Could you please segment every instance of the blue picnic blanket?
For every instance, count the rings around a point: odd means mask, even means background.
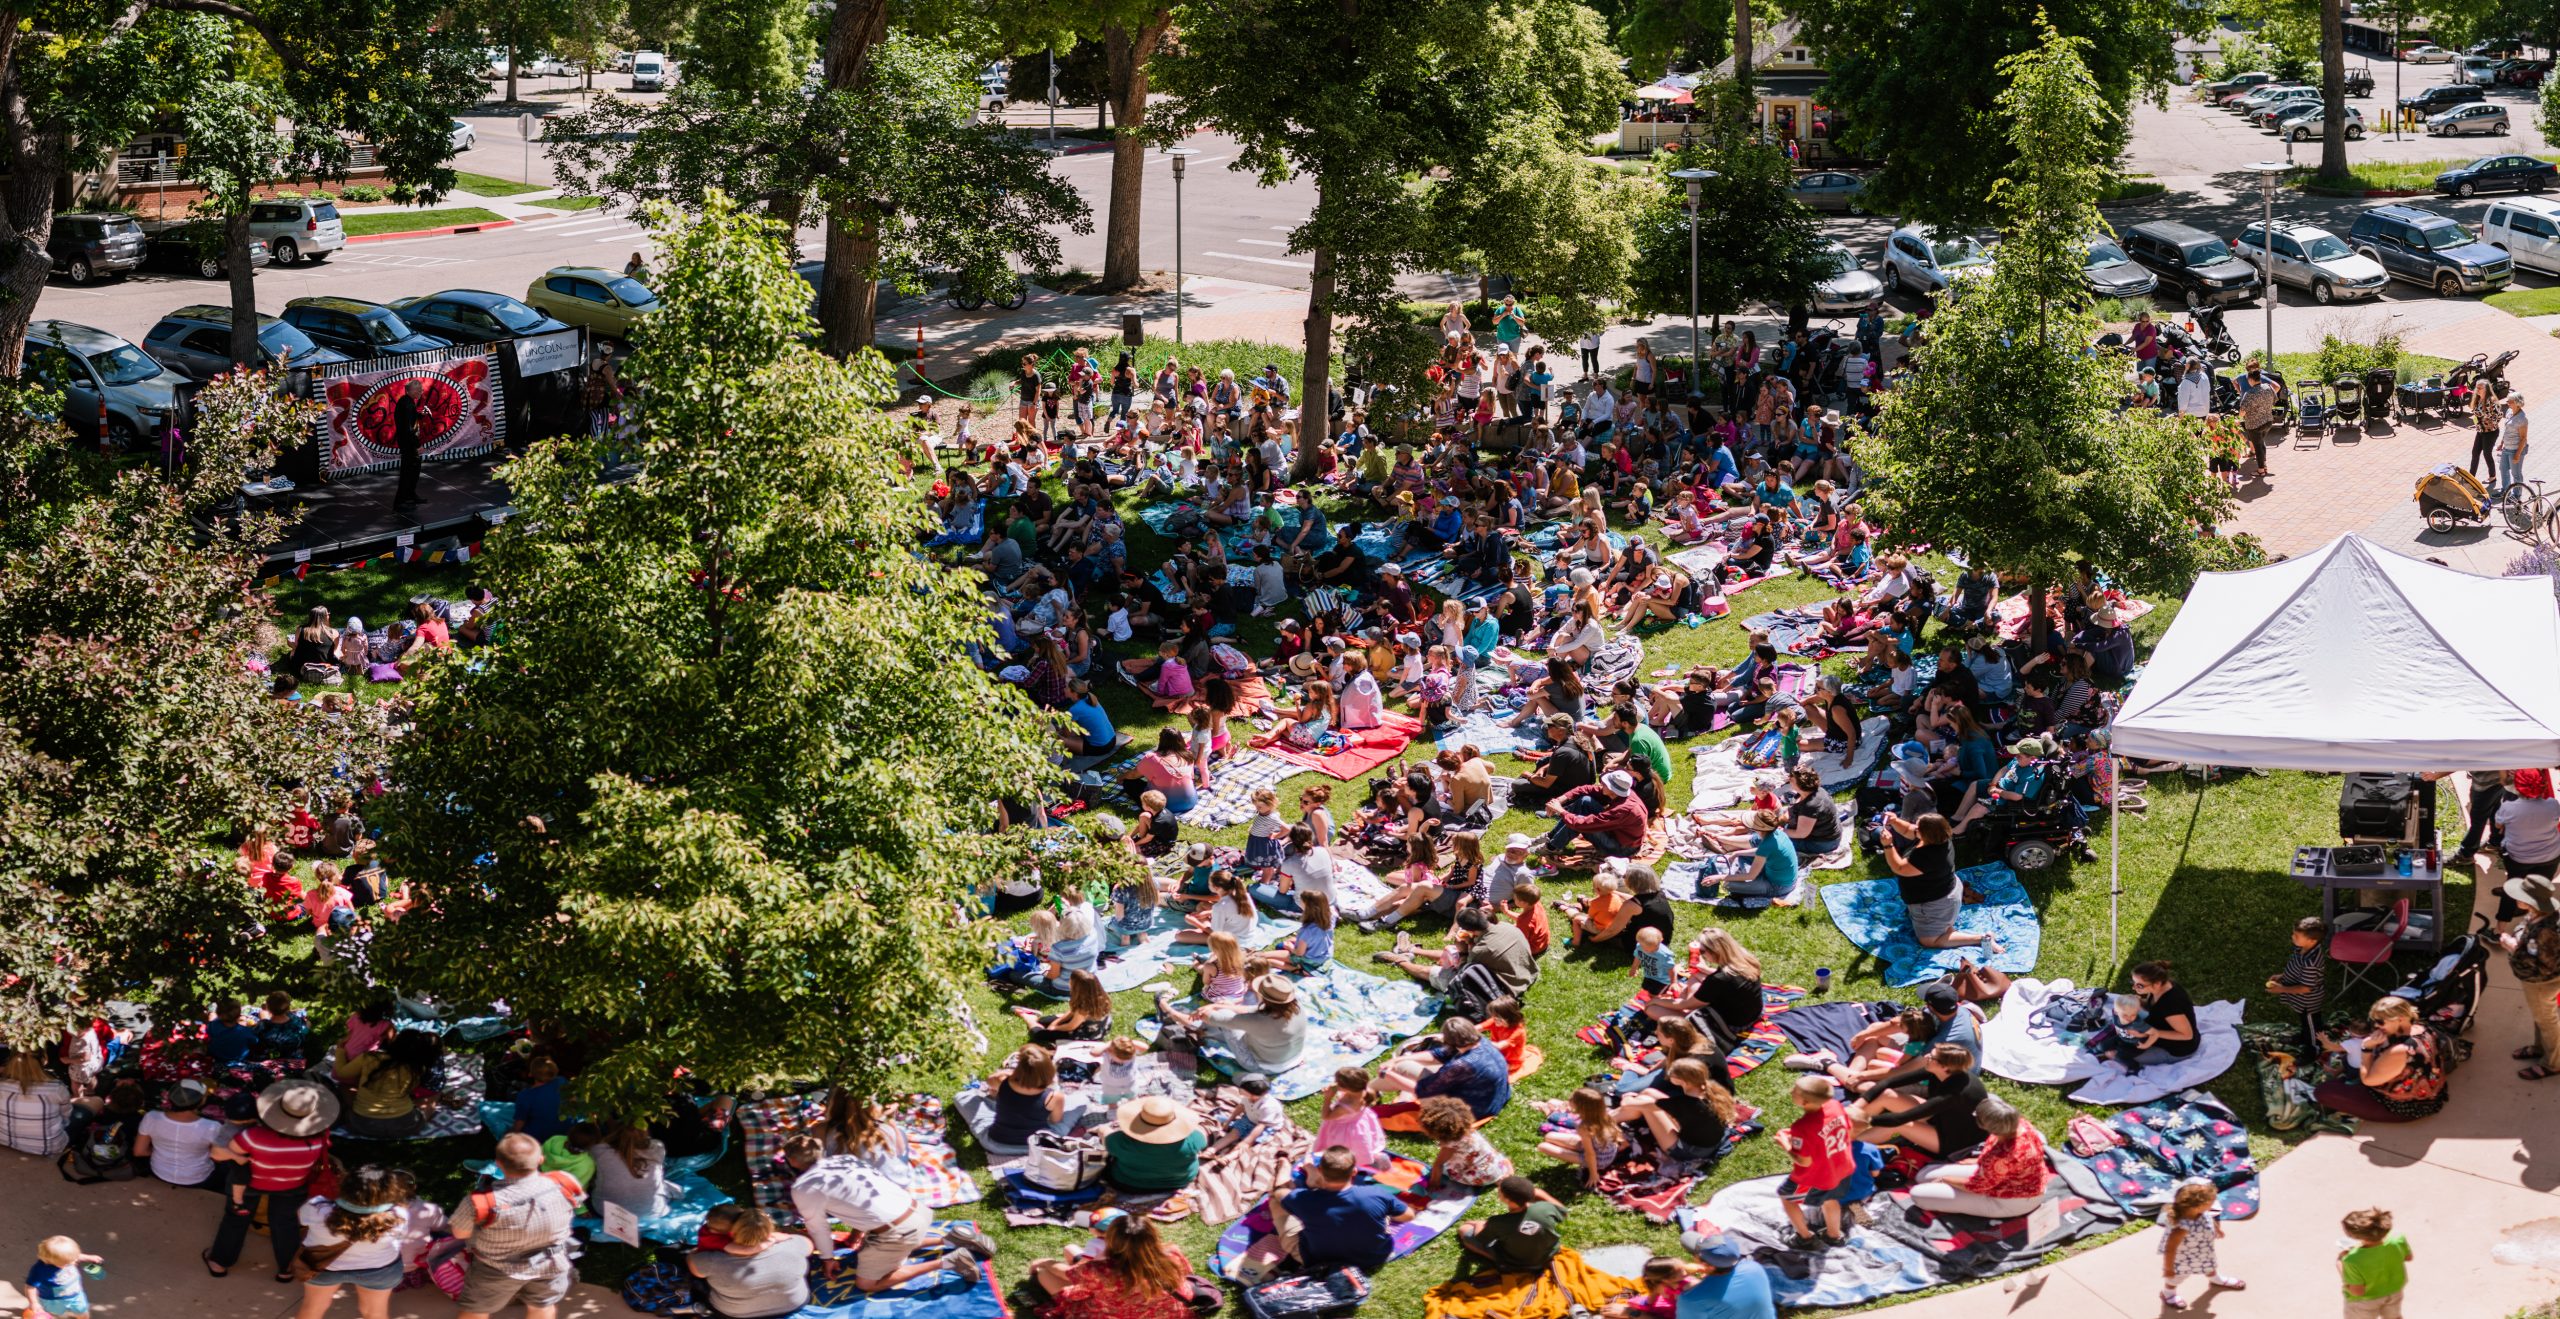
[[[997,1285],[992,1264],[981,1262],[971,1274],[941,1269],[882,1292],[865,1294],[858,1286],[853,1268],[843,1268],[834,1280],[812,1275],[812,1300],[787,1319],[1006,1319],[1009,1312]],[[849,1264],[851,1252],[843,1252]]]
[[[1186,510],[1197,513],[1202,507],[1194,501],[1183,500],[1151,504],[1138,510],[1138,518],[1158,535],[1170,537],[1173,524],[1179,514]],[[1242,552],[1250,542],[1249,522],[1218,529],[1229,552]],[[1280,523],[1279,536],[1284,539],[1293,534],[1302,520],[1302,513],[1293,503],[1273,506]],[[1312,541],[1301,548],[1311,553],[1329,546],[1332,537],[1328,534],[1320,540]]]
[[[1401,553],[1403,524],[1391,521],[1368,523],[1354,541],[1366,560],[1374,562],[1383,562]]]
[[[1819,658],[1834,653],[1834,649],[1822,640],[1822,622],[1819,612],[1793,609],[1760,614],[1744,621],[1746,630],[1767,632],[1773,647],[1785,654]]]
[[[1659,876],[1663,895],[1671,900],[1704,903],[1724,910],[1757,911],[1769,908],[1777,901],[1777,895],[1727,896],[1706,881],[1741,873],[1749,867],[1753,854],[1742,853],[1674,862],[1664,868]],[[1800,897],[1808,904],[1818,903],[1818,888],[1811,883],[1809,872],[1800,872],[1797,893],[1789,896]]]
[[[1128,992],[1163,976],[1177,960],[1186,961],[1206,956],[1205,944],[1175,945],[1175,936],[1187,927],[1185,909],[1158,907],[1153,928],[1142,942],[1120,949],[1109,948],[1107,938],[1104,959],[1096,969],[1105,990],[1114,993]],[[1298,922],[1277,920],[1257,910],[1257,923],[1251,936],[1242,941],[1248,950],[1270,947],[1297,931]]]
[[[2140,1216],[2155,1213],[2170,1202],[2176,1186],[2191,1177],[2211,1182],[2217,1189],[2221,1217],[2234,1221],[2255,1215],[2259,1206],[2259,1183],[2247,1131],[2219,1101],[2183,1102],[2183,1096],[2126,1110],[2108,1119],[2107,1125],[2127,1141],[2125,1147],[2099,1152],[2087,1161],[2107,1190],[2124,1208]]]
[[[1959,931],[1993,934],[2005,947],[1996,955],[1979,946],[1945,949],[1925,949],[1915,940],[1895,880],[1886,878],[1823,885],[1823,902],[1844,937],[1879,960],[1886,983],[1897,986],[1917,986],[1953,973],[1962,958],[2018,976],[2035,970],[2042,935],[2039,915],[2014,872],[2006,864],[1993,863],[1958,871],[1958,878],[1984,896],[1982,902],[1961,907],[1956,924]]]
[[[730,1194],[693,1171],[677,1171],[671,1167],[666,1177],[669,1207],[665,1213],[640,1220],[641,1239],[649,1244],[692,1249],[709,1209],[734,1201]],[[603,1224],[600,1215],[581,1215],[573,1220],[573,1227],[585,1230],[591,1238],[602,1238]]]
[[[1364,1066],[1396,1042],[1432,1028],[1443,1003],[1419,983],[1400,975],[1392,981],[1330,962],[1321,973],[1294,976],[1308,1025],[1305,1050],[1298,1064],[1271,1076],[1272,1094],[1287,1103],[1316,1094],[1332,1084],[1335,1072],[1346,1066]],[[1221,1071],[1231,1075],[1243,1070],[1225,1050],[1212,1044],[1201,1055]],[[1151,1016],[1137,1025],[1138,1034],[1152,1042],[1159,1032],[1159,1023]],[[1181,1005],[1187,1010],[1198,1005],[1187,999]]]
[[[1202,793],[1190,810],[1173,814],[1184,827],[1195,830],[1218,830],[1249,821],[1253,816],[1252,793],[1259,788],[1273,788],[1290,776],[1309,771],[1303,766],[1259,750],[1246,750],[1216,765],[1210,789]]]
[[[1543,746],[1543,739],[1525,727],[1505,727],[1503,721],[1518,711],[1518,704],[1514,702],[1489,709],[1466,711],[1449,731],[1435,738],[1439,750],[1454,750],[1471,743],[1487,756],[1515,753],[1525,748]]]

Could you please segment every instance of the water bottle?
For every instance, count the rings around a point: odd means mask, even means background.
[[[2413,866],[2412,853],[2406,848],[2399,850],[2397,863],[2399,875],[2404,878],[2411,877],[2413,873]]]

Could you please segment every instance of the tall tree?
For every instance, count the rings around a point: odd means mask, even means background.
[[[1734,0],[1733,31],[1734,82],[1748,93],[1754,88],[1753,73],[1754,54],[1753,9],[1752,0]]]
[[[1142,279],[1140,249],[1143,220],[1143,183],[1148,124],[1149,68],[1157,50],[1172,31],[1173,9],[1165,0],[1112,0],[1100,13],[1100,34],[1107,61],[1108,91],[1113,119],[1113,160],[1105,232],[1104,268],[1097,288],[1109,292],[1131,289]]]
[[[343,173],[363,143],[405,194],[434,195],[452,187],[450,116],[482,95],[476,37],[466,26],[449,23],[446,0],[133,0],[105,7],[55,6],[23,12],[0,30],[0,202],[14,246],[0,275],[0,372],[16,371],[26,328],[51,267],[46,251],[57,200],[74,174],[102,167],[164,106],[185,104],[205,66],[182,55],[201,41],[187,25],[200,17],[217,24],[217,41],[245,43],[243,67],[272,68],[274,84],[294,110],[296,132],[317,154],[303,167],[324,177]]]
[[[290,142],[287,133],[278,127],[284,111],[270,86],[235,77],[211,79],[197,86],[181,108],[181,121],[187,134],[187,171],[206,191],[197,209],[219,221],[232,317],[231,355],[235,364],[252,365],[258,361],[258,319],[250,251],[250,213],[253,189],[274,176]]]
[[[2344,0],[2320,0],[2323,116],[2322,157],[2317,176],[2332,182],[2344,182],[2349,176],[2346,148],[2347,113],[2345,91]]]
[[[1912,540],[1965,550],[1973,563],[2027,575],[2040,629],[2045,588],[2087,563],[2134,590],[2182,591],[2207,561],[2207,535],[2231,506],[2229,490],[2209,471],[2203,444],[2191,421],[2121,404],[2127,385],[2119,362],[2086,349],[2099,330],[2081,276],[2083,236],[2102,228],[2096,201],[2112,169],[2117,117],[2086,61],[2087,42],[2046,28],[2031,49],[2003,60],[1996,110],[2017,164],[1993,191],[2003,221],[2002,257],[1992,272],[1940,306],[1910,379],[1886,395],[1872,434],[1855,437],[1853,449],[1871,476],[1865,498],[1878,519]]]
[[[1713,80],[1695,89],[1703,133],[1664,158],[1638,229],[1632,306],[1640,315],[1685,315],[1690,306],[1692,244],[1685,186],[1666,177],[1674,169],[1703,168],[1716,176],[1701,183],[1696,245],[1698,306],[1704,314],[1720,318],[1759,302],[1787,309],[1807,304],[1814,288],[1837,272],[1818,219],[1787,192],[1794,173],[1782,147],[1739,125],[1735,103],[1748,108],[1751,98],[1738,84]]]
[[[1376,344],[1395,362],[1411,358],[1397,343],[1411,334],[1397,307],[1396,277],[1447,251],[1450,238],[1433,225],[1440,189],[1460,187],[1455,177],[1529,179],[1515,167],[1570,168],[1563,157],[1615,123],[1625,85],[1594,16],[1570,0],[1198,0],[1181,19],[1184,31],[1216,34],[1216,40],[1187,41],[1159,60],[1158,78],[1175,99],[1170,121],[1179,130],[1213,124],[1239,142],[1235,165],[1271,184],[1302,174],[1316,185],[1317,202],[1290,242],[1311,259],[1300,430],[1310,451],[1325,433],[1329,377],[1337,320],[1348,321],[1348,347],[1355,356]],[[1625,229],[1577,233],[1518,214],[1511,221],[1554,233],[1561,242],[1626,249]],[[1518,187],[1511,192],[1521,205],[1577,204],[1589,194]],[[1320,98],[1305,95],[1302,78],[1307,69],[1322,69],[1328,90]],[[1586,211],[1600,225],[1624,225],[1625,211]]]
[[[2034,47],[2041,22],[2087,43],[2084,64],[2103,104],[2118,113],[2108,122],[2114,151],[2123,146],[2124,111],[2137,93],[2164,86],[2175,70],[2174,39],[2186,26],[2207,22],[2208,10],[2136,0],[2044,0],[2041,9],[2007,0],[1942,0],[1915,11],[1902,0],[1799,0],[1795,7],[1806,40],[1829,70],[1825,101],[1846,114],[1845,144],[1884,163],[1864,185],[1871,209],[1941,226],[1966,227],[1989,223],[1998,216],[1989,199],[1993,183],[2018,162],[1995,106],[2001,60]]]
[[[281,966],[261,894],[231,868],[238,832],[286,818],[289,785],[355,787],[381,763],[382,725],[369,711],[339,713],[273,700],[250,665],[273,612],[254,587],[261,549],[279,530],[272,517],[209,517],[236,494],[238,473],[305,435],[308,408],[276,397],[265,374],[222,376],[198,396],[201,429],[188,437],[191,463],[169,478],[144,469],[115,470],[70,444],[46,396],[0,379],[0,920],[13,934],[0,948],[0,1040],[21,1048],[50,1044],[67,1022],[117,997],[162,1002],[172,1017],[269,982]]]
[[[961,658],[990,639],[980,582],[912,554],[930,516],[897,474],[908,435],[891,415],[892,377],[875,353],[838,362],[802,343],[812,324],[784,230],[714,193],[694,217],[655,205],[662,310],[635,333],[626,376],[649,401],[631,440],[647,477],[600,488],[601,446],[579,436],[543,441],[509,469],[520,515],[490,538],[483,571],[503,606],[504,635],[473,664],[438,664],[412,682],[416,735],[402,740],[385,852],[419,893],[416,909],[382,937],[376,957],[398,979],[465,1002],[505,1001],[539,1030],[581,1043],[578,1102],[599,1115],[648,1115],[681,1069],[721,1090],[783,1075],[815,1075],[865,1090],[908,1060],[952,1058],[964,1037],[963,994],[983,952],[964,911],[1004,862],[984,840],[999,797],[1025,798],[1047,778],[1054,735],[1022,693]]]

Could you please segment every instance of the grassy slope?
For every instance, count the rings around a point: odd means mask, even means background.
[[[344,230],[350,236],[401,233],[458,226],[484,224],[502,221],[504,217],[484,207],[464,206],[418,210],[349,211],[341,213]]]

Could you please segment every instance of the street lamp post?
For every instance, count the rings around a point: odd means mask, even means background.
[[[1182,188],[1188,158],[1196,154],[1196,149],[1184,147],[1166,148],[1165,155],[1170,158],[1175,192],[1176,298],[1176,340],[1178,347],[1184,343],[1183,313],[1187,298],[1183,271],[1182,214]]]
[[[1698,220],[1704,182],[1717,176],[1714,171],[1701,168],[1673,170],[1668,177],[1685,185],[1689,225],[1690,253],[1690,286],[1691,353],[1689,360],[1690,393],[1693,399],[1703,397],[1703,362],[1698,322],[1699,310]]]
[[[2269,160],[2255,163],[2250,167],[2261,179],[2262,201],[2261,250],[2262,258],[2262,303],[2265,309],[2266,343],[2266,365],[2270,372],[2275,369],[2274,314],[2279,297],[2273,274],[2274,235],[2272,229],[2272,203],[2278,177],[2289,170],[2287,162]]]

